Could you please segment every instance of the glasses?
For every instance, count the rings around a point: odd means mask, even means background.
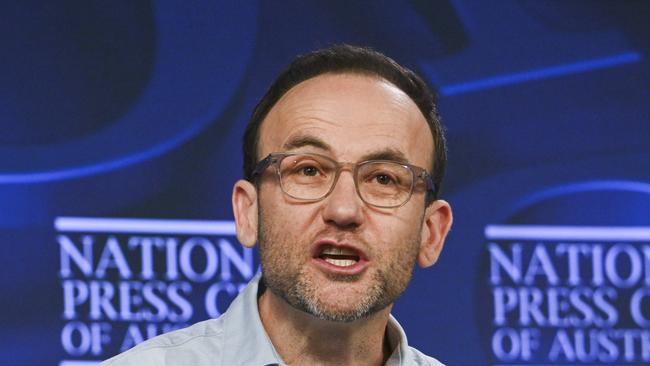
[[[314,202],[324,199],[332,192],[342,170],[346,168],[352,172],[357,193],[362,200],[369,205],[381,208],[394,208],[402,206],[407,203],[414,191],[425,191],[431,195],[426,198],[435,198],[437,186],[425,169],[411,165],[388,160],[372,160],[355,163],[340,163],[326,156],[307,153],[271,153],[257,164],[252,174],[254,181],[269,166],[274,166],[283,192],[292,198],[307,202]],[[421,179],[425,184],[418,184]]]

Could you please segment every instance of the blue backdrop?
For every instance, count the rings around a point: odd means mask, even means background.
[[[649,364],[650,360],[650,29],[648,1],[513,1],[427,0],[361,2],[335,1],[110,1],[8,1],[0,5],[0,86],[0,364],[89,366],[159,332],[219,314],[258,267],[257,254],[242,249],[232,234],[231,186],[241,175],[241,137],[252,108],[282,67],[297,54],[341,42],[372,46],[419,72],[438,93],[449,142],[449,168],[442,194],[455,209],[455,223],[439,262],[432,270],[417,270],[409,290],[394,308],[413,345],[451,365]]]

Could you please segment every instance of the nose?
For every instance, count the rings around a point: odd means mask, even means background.
[[[324,221],[342,228],[355,228],[361,225],[363,217],[363,203],[357,193],[352,173],[348,171],[342,171],[331,193],[325,199],[322,214]]]

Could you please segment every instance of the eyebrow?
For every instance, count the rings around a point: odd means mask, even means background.
[[[319,138],[312,135],[296,135],[283,144],[284,151],[289,151],[308,146],[317,148],[328,152],[332,151],[331,146]],[[376,150],[363,155],[359,161],[378,160],[388,160],[407,164],[411,164],[402,151],[389,147]]]
[[[291,138],[283,144],[283,150],[292,150],[307,146],[315,147],[316,148],[327,151],[331,151],[331,148],[329,144],[317,137],[310,135],[298,135]]]
[[[409,160],[406,157],[400,150],[393,148],[385,148],[372,152],[368,153],[361,157],[361,161],[374,160],[386,160],[395,161],[401,163],[409,164]]]

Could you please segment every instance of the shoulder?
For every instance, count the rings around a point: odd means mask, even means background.
[[[434,358],[426,355],[417,349],[409,345],[404,330],[396,319],[391,314],[388,321],[387,332],[389,341],[395,348],[394,352],[388,364],[393,365],[424,366],[445,366],[441,362]]]
[[[203,365],[214,364],[214,360],[221,354],[223,345],[223,330],[221,318],[203,321],[186,328],[161,335],[145,341],[129,350],[101,363],[100,366],[143,366],[154,365],[158,366],[182,364]]]
[[[444,366],[444,364],[432,357],[426,355],[418,350],[414,348],[409,346],[408,351],[407,360],[409,361],[408,365],[427,366]]]

